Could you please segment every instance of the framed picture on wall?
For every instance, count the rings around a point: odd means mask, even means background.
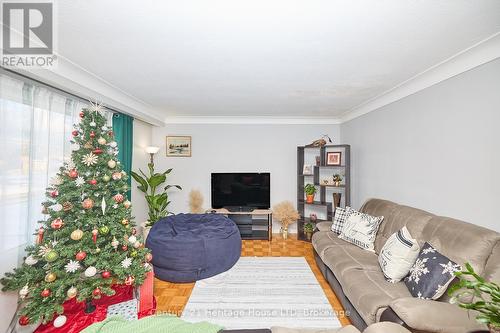
[[[303,168],[303,175],[313,175],[313,169],[312,165],[304,165]]]
[[[326,165],[336,166],[340,166],[341,164],[341,157],[342,153],[340,152],[327,152]]]
[[[191,157],[192,149],[191,140],[191,136],[166,136],[166,157]]]

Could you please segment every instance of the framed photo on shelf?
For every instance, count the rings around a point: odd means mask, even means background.
[[[304,165],[303,168],[303,175],[313,175],[313,170],[312,165]]]
[[[333,166],[340,166],[341,164],[341,159],[342,153],[340,152],[327,152],[326,165]]]
[[[191,143],[191,136],[166,136],[166,157],[191,157],[192,146]]]

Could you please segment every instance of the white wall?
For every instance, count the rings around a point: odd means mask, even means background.
[[[341,125],[343,141],[352,145],[352,203],[358,208],[366,198],[375,197],[384,198],[423,209],[438,214],[457,218],[499,231],[498,208],[500,198],[500,58],[358,118]]]
[[[153,128],[153,144],[162,148],[155,158],[155,164],[159,170],[174,168],[168,183],[178,184],[184,187],[182,191],[171,191],[171,210],[176,213],[189,212],[188,195],[191,189],[199,189],[204,196],[204,207],[209,209],[211,200],[210,193],[210,177],[212,172],[271,172],[271,205],[284,200],[289,200],[296,204],[296,146],[307,144],[318,138],[323,134],[327,134],[338,143],[339,133],[339,125],[272,125],[212,124],[177,124]],[[165,157],[165,139],[167,135],[192,135],[192,157]],[[279,230],[279,226],[274,224],[274,231]],[[289,230],[295,232],[295,226]]]

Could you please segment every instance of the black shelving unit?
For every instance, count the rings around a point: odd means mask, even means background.
[[[333,198],[333,193],[341,193],[341,208],[350,205],[350,145],[326,145],[321,147],[313,147],[301,146],[297,147],[297,208],[301,217],[298,221],[297,226],[298,239],[307,241],[306,237],[303,231],[304,224],[310,222],[308,211],[318,212],[318,222],[327,220],[331,221],[334,215]],[[309,183],[314,184],[317,189],[314,203],[307,203],[304,190],[304,186]],[[337,166],[327,165],[326,160],[328,152],[341,152],[341,165]],[[323,181],[334,175],[332,174],[340,174],[343,178],[342,182],[337,186],[332,183],[325,184]],[[312,174],[303,174],[304,165],[312,165]],[[315,156],[320,156],[320,162],[317,166]]]

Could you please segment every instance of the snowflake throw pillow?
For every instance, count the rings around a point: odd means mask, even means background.
[[[424,299],[430,299],[435,300],[442,296],[451,282],[455,277],[454,272],[461,270],[461,266],[451,260],[445,256],[439,253],[436,249],[426,242],[422,248],[418,257],[404,281],[412,296]]]

